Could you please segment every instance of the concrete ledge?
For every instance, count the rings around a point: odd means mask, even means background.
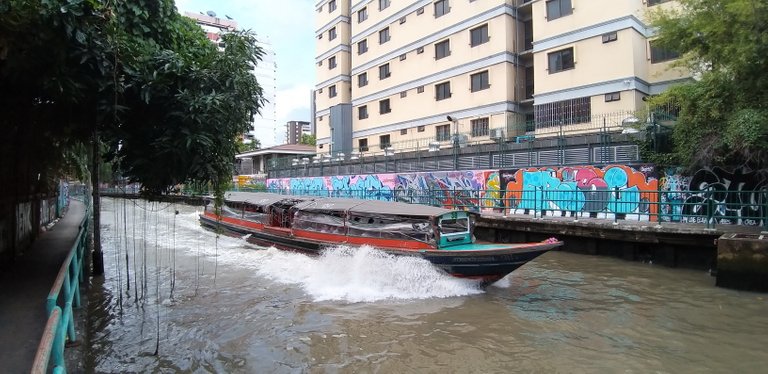
[[[717,274],[716,285],[721,287],[753,291],[768,292],[768,233],[752,234],[744,234],[734,233],[722,235],[718,240],[717,251]]]

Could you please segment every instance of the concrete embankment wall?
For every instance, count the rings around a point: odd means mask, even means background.
[[[0,202],[0,267],[12,262],[14,258],[22,254],[37,237],[45,226],[55,220],[62,209],[61,203],[57,196],[46,197],[32,196],[20,201],[13,199],[5,199]]]

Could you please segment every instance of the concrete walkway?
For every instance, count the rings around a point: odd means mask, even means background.
[[[45,307],[46,299],[55,279],[64,260],[76,239],[80,224],[85,214],[84,203],[71,199],[68,211],[50,230],[41,234],[29,249],[11,265],[0,271],[0,372],[13,374],[20,373],[29,374],[48,317]]]

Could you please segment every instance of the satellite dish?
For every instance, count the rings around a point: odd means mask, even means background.
[[[211,17],[216,17],[216,13],[214,11],[210,10],[206,12],[207,15]]]

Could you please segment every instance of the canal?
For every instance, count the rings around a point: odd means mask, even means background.
[[[388,373],[429,372],[611,372],[634,373],[657,372],[763,373],[768,363],[768,300],[761,294],[714,288],[714,278],[702,271],[675,269],[617,259],[558,252],[548,253],[486,289],[479,289],[474,283],[445,276],[419,259],[390,257],[371,249],[335,248],[318,257],[253,246],[241,238],[222,237],[200,228],[196,218],[200,208],[136,200],[104,199],[102,223],[106,276],[90,286],[84,367],[87,372],[233,372],[237,373],[370,372]]]

